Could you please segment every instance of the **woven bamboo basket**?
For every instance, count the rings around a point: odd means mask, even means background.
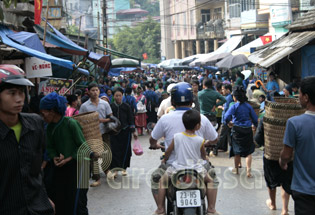
[[[289,104],[287,103],[292,104],[299,104],[299,100],[298,98],[294,98],[278,97],[274,97],[275,102],[280,103],[284,103]]]
[[[266,117],[263,118],[264,129],[265,149],[264,156],[269,160],[278,160],[280,156],[280,153],[283,147],[283,140],[285,132],[286,124],[286,120],[280,119],[274,119]]]
[[[87,112],[85,113],[73,116],[73,118],[79,122],[82,128],[82,131],[85,138],[92,151],[101,153],[104,149],[101,132],[100,133],[99,122],[99,114],[96,112]]]
[[[294,103],[282,103],[266,101],[265,104],[265,109],[266,113],[265,116],[269,118],[284,119],[286,120],[290,118],[291,117],[303,114],[305,111],[306,110],[302,108],[300,104]]]
[[[249,104],[251,105],[255,112],[257,116],[258,117],[259,117],[260,107],[261,106],[257,103],[252,101],[248,101]]]

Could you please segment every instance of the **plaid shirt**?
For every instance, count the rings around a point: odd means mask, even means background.
[[[45,141],[44,124],[42,119],[37,114],[26,114],[22,113],[18,116],[22,126],[20,140],[18,144],[14,131],[8,127],[0,120],[0,202],[0,215],[50,215],[54,214],[52,207],[50,204],[43,184],[41,166]]]

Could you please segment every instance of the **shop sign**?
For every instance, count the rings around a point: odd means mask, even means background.
[[[50,93],[60,89],[60,87],[62,87],[60,91],[59,92],[60,95],[64,95],[65,93],[73,83],[73,80],[71,79],[65,79],[53,78],[49,78],[45,80],[40,82],[39,85],[39,89],[38,87],[39,92],[37,93],[41,94],[46,95]],[[69,90],[67,94],[72,94],[72,90],[73,89]]]
[[[52,76],[52,68],[51,63],[35,57],[27,57],[29,58],[25,58],[25,66],[26,74],[27,78],[31,78],[42,77]]]

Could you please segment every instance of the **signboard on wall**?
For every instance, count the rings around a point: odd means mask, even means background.
[[[270,7],[270,20],[273,27],[281,27],[286,25],[291,24],[292,20],[292,14],[291,1],[289,0],[278,0],[276,4],[271,6]]]
[[[45,79],[47,80],[42,81],[39,83],[38,94],[41,94],[46,95],[57,90],[62,86],[61,90],[59,92],[60,95],[64,95],[64,94],[69,88],[73,84],[73,80],[71,79],[66,80],[68,79],[50,78]],[[70,94],[72,94],[72,89],[68,91],[67,95]]]
[[[29,58],[25,58],[25,66],[26,74],[27,78],[31,78],[42,77],[52,76],[52,68],[51,63],[35,57],[27,57]]]

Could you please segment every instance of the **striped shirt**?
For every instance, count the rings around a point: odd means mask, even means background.
[[[18,116],[22,126],[20,140],[18,144],[14,131],[8,127],[0,120],[0,215],[50,215],[54,214],[52,207],[49,202],[45,189],[42,178],[41,164],[43,157],[43,153],[45,141],[45,137],[43,120],[37,114],[26,114],[22,113]]]

